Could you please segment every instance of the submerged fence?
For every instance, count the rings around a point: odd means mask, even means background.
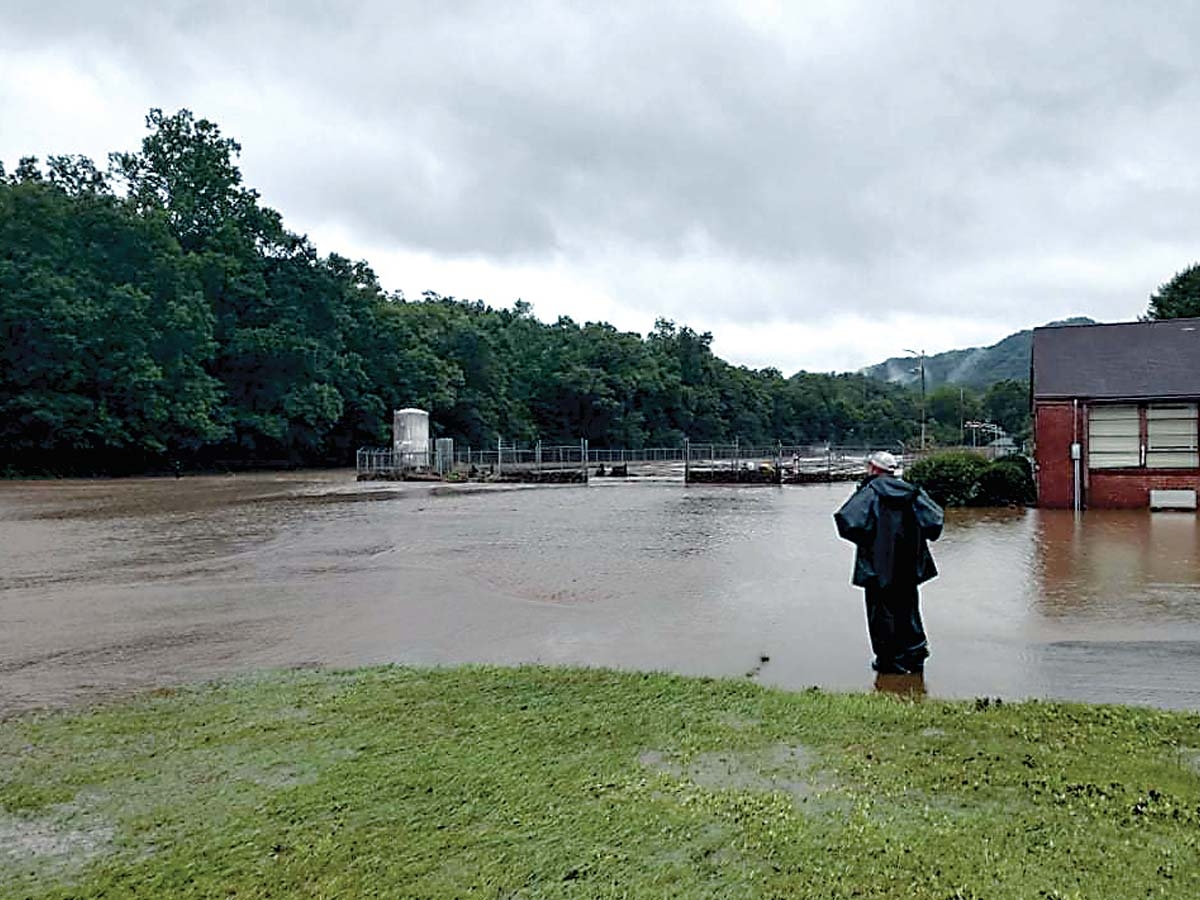
[[[362,448],[357,452],[356,466],[359,477],[395,477],[424,474],[443,476],[458,473],[469,476],[485,472],[491,476],[520,471],[553,472],[579,471],[585,478],[590,456],[586,439],[575,445],[545,445],[538,443],[530,448],[499,440],[494,449],[453,448],[453,442],[446,438],[430,442],[432,448],[426,451]]]
[[[879,447],[820,444],[791,445],[783,444],[757,445],[687,441],[674,447],[620,448],[591,448],[585,439],[576,444],[544,444],[522,445],[500,439],[489,448],[455,447],[450,439],[439,439],[424,450],[360,448],[355,464],[360,478],[388,478],[425,475],[444,477],[453,473],[463,477],[492,476],[504,477],[519,472],[583,471],[595,470],[596,474],[618,473],[691,479],[695,473],[768,472],[780,473],[776,480],[831,480],[861,472],[869,454]],[[896,452],[900,448],[891,448],[905,465],[912,462],[917,456]],[[729,479],[737,481],[763,480],[747,476]],[[716,476],[699,476],[698,480],[721,480]]]

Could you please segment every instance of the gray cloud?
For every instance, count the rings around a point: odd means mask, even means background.
[[[848,312],[884,315],[896,311],[989,318],[1014,329],[1075,311],[1110,318],[1138,313],[1148,291],[1190,260],[1199,227],[1200,178],[1193,175],[1200,84],[1194,47],[1200,36],[1200,9],[1168,4],[823,4],[721,3],[310,3],[4,3],[0,53],[57,56],[103,84],[114,68],[127,74],[147,105],[187,105],[244,141],[246,178],[299,229],[334,225],[364,248],[510,266],[567,265],[620,301],[699,321],[823,321]],[[0,136],[0,156],[17,156],[17,135]],[[0,115],[20,90],[0,87]]]

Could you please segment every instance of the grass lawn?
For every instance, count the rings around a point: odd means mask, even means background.
[[[1045,703],[985,704],[763,689],[751,683],[589,670],[469,668],[442,670],[388,668],[335,673],[291,672],[155,694],[88,712],[27,717],[0,723],[0,897],[588,897],[1059,898],[1200,897],[1200,716],[1138,709]]]

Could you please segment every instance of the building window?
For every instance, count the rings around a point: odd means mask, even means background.
[[[1156,404],[1147,407],[1147,443],[1146,466],[1157,468],[1196,468],[1200,463],[1197,441],[1197,406],[1193,404]]]
[[[1101,405],[1090,407],[1088,414],[1088,466],[1093,469],[1134,467],[1141,466],[1140,418],[1139,409],[1137,405]]]

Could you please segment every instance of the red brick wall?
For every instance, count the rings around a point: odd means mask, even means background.
[[[1043,402],[1035,404],[1034,414],[1035,418],[1034,431],[1036,473],[1039,506],[1051,508],[1072,508],[1073,465],[1070,456],[1070,447],[1074,433],[1072,419],[1073,409],[1070,402]]]
[[[1193,472],[1163,472],[1153,473],[1147,470],[1130,471],[1110,470],[1091,470],[1085,504],[1090,508],[1146,508],[1149,504],[1149,490],[1154,489],[1183,489],[1200,490],[1200,474]]]
[[[1039,506],[1050,508],[1072,508],[1073,471],[1070,450],[1073,434],[1072,419],[1073,409],[1070,401],[1035,403],[1035,457]],[[1200,471],[1155,471],[1142,468],[1123,470],[1082,470],[1084,506],[1088,508],[1146,508],[1149,504],[1149,491],[1153,489],[1190,489],[1200,491]],[[1083,464],[1086,468],[1087,421],[1085,405],[1080,403],[1078,436],[1084,450]]]

